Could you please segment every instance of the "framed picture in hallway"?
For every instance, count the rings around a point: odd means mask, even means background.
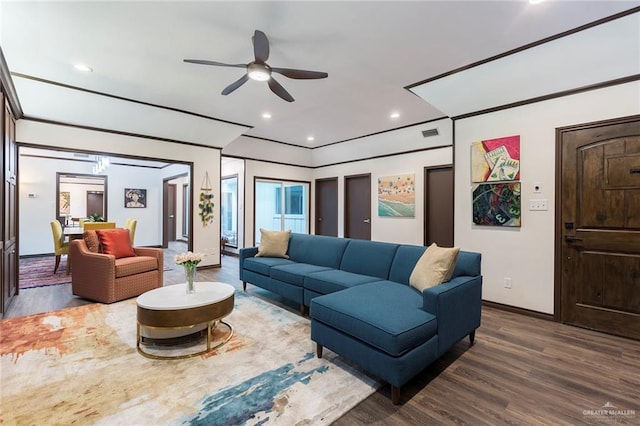
[[[146,197],[147,189],[140,189],[124,188],[124,208],[146,208],[147,204]]]

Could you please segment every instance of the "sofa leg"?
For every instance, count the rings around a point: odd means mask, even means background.
[[[475,340],[475,330],[473,330],[469,335],[470,346],[471,345],[473,345]]]
[[[391,400],[394,405],[398,405],[400,402],[400,388],[393,385],[391,385]]]
[[[308,314],[308,307],[303,304],[301,304],[300,307],[300,311],[302,316],[307,316]]]
[[[322,358],[323,348],[323,346],[319,344],[316,344],[317,359],[318,358]]]
[[[247,285],[245,281],[242,282],[243,287],[243,291],[246,292],[246,285]]]

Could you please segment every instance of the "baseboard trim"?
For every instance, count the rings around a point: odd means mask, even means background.
[[[197,269],[198,270],[215,269],[221,268],[221,264],[213,264],[215,265],[198,266]]]
[[[555,321],[553,315],[531,310],[524,308],[516,307],[508,305],[490,301],[483,300],[482,302],[483,306],[485,306],[494,308],[509,312],[523,315],[540,319],[551,321]]]

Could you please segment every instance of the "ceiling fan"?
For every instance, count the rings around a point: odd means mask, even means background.
[[[256,30],[252,38],[254,51],[255,60],[247,64],[230,64],[206,60],[188,59],[184,59],[184,62],[207,65],[242,68],[246,68],[246,72],[241,78],[227,86],[221,93],[223,95],[228,95],[240,87],[250,79],[258,81],[267,81],[271,91],[286,101],[293,103],[294,99],[272,76],[273,72],[281,74],[292,79],[320,79],[329,76],[326,72],[311,71],[286,68],[278,68],[269,66],[266,62],[269,56],[269,42],[264,32]]]

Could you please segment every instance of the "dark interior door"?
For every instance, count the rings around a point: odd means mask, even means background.
[[[176,240],[176,214],[177,204],[176,200],[177,190],[176,184],[171,184],[164,180],[163,185],[163,247],[168,249],[168,242]]]
[[[3,211],[2,238],[3,242],[2,265],[2,312],[4,313],[14,297],[18,292],[18,278],[17,217],[17,199],[18,195],[16,190],[17,180],[17,147],[15,139],[15,122],[8,103],[4,102],[3,137],[3,151],[4,163],[3,172],[4,182],[2,207]]]
[[[86,194],[87,217],[88,216],[98,213],[97,214],[106,219],[104,209],[104,193],[97,191],[88,191]]]
[[[315,227],[315,235],[338,236],[338,179],[337,178],[319,179],[315,181],[316,196],[315,197],[315,216],[316,220]]]
[[[425,168],[425,227],[424,244],[427,246],[435,242],[438,246],[445,247],[452,247],[454,243],[454,226],[453,222],[454,204],[454,192],[453,169],[450,165],[445,167],[429,168]]]
[[[363,175],[345,176],[345,222],[345,227],[344,231],[345,237],[368,240],[371,240],[371,174],[365,174]]]
[[[559,204],[561,209],[559,227],[562,238],[558,241],[561,255],[561,321],[568,323],[640,340],[640,116],[631,118],[559,130],[559,142],[561,147]]]

